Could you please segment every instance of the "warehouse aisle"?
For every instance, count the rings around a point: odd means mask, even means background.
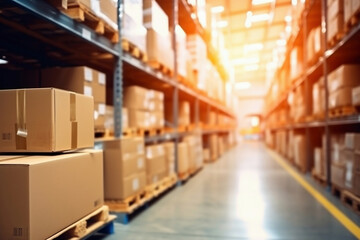
[[[213,239],[223,240],[234,239],[328,239],[355,239],[348,231],[309,194],[282,168],[270,157],[262,143],[242,143],[237,148],[230,151],[219,161],[214,164],[207,165],[205,169],[183,186],[176,188],[134,219],[127,225],[116,224],[116,234],[98,239],[111,240],[137,240],[144,239],[148,240],[173,239],[179,240],[194,239],[198,240]]]

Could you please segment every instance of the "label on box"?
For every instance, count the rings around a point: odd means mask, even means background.
[[[106,85],[106,77],[104,73],[99,73],[98,76],[98,83],[101,85]]]
[[[140,179],[137,178],[133,179],[132,186],[133,191],[137,191],[139,188],[139,180]]]
[[[144,166],[144,160],[141,156],[141,158],[138,158],[137,165],[138,169],[142,169]]]
[[[99,115],[98,111],[94,110],[94,119],[97,120],[99,116]]]
[[[148,158],[152,158],[153,156],[152,150],[148,149],[147,148],[146,157]]]
[[[92,82],[93,80],[92,70],[90,68],[86,67],[84,69],[84,75],[85,81]]]
[[[98,110],[100,115],[105,115],[106,109],[106,108],[105,104],[99,104],[98,106]]]
[[[92,93],[92,87],[88,86],[84,86],[84,95],[89,96],[93,96]]]

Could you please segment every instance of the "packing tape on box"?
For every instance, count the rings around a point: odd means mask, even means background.
[[[28,135],[26,125],[26,94],[25,90],[19,90],[17,91],[16,92],[16,122],[15,126],[16,132],[16,149],[27,149],[27,143],[26,139]]]
[[[76,120],[76,95],[75,93],[71,93],[70,96],[70,113],[71,131],[71,147],[74,148],[72,149],[77,148],[77,144],[78,136],[77,137],[78,129],[78,124]]]

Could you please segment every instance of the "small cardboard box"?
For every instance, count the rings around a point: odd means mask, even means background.
[[[80,148],[92,147],[94,143],[94,120],[93,122],[94,105],[92,97],[52,88],[43,88],[41,89],[27,89],[5,90],[0,90],[0,111],[2,115],[0,119],[0,152],[56,152]]]
[[[60,231],[89,214],[103,205],[103,162],[102,151],[96,150],[89,150],[81,152],[47,156],[23,156],[25,157],[0,162],[0,235],[0,239],[17,239],[21,240],[36,239],[45,239]]]

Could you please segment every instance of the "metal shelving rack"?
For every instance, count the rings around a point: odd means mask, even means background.
[[[288,44],[286,58],[283,65],[289,60],[290,52],[294,45],[295,41],[298,41],[299,34],[303,34],[303,38],[300,45],[306,52],[307,37],[306,31],[307,21],[311,10],[314,10],[316,4],[321,6],[320,12],[321,16],[321,20],[320,25],[326,30],[322,32],[321,37],[323,51],[317,62],[311,65],[307,65],[306,53],[304,59],[305,65],[304,72],[279,98],[275,103],[273,103],[265,114],[266,118],[283,106],[287,99],[288,94],[293,91],[302,84],[305,84],[307,94],[311,93],[311,89],[310,85],[320,78],[320,76],[324,76],[325,90],[325,111],[323,120],[314,120],[298,123],[292,123],[285,126],[269,128],[272,132],[283,131],[300,130],[305,131],[307,140],[307,166],[309,166],[312,158],[311,151],[312,149],[310,145],[311,142],[310,131],[316,128],[321,128],[325,134],[326,138],[326,157],[327,185],[331,186],[331,181],[330,136],[332,131],[332,127],[346,127],[360,124],[360,115],[346,116],[339,118],[329,118],[328,100],[329,94],[327,87],[328,82],[327,77],[329,73],[344,63],[359,62],[360,53],[353,49],[359,49],[360,45],[360,22],[355,26],[336,44],[329,49],[327,42],[327,0],[318,1],[314,0],[309,3],[302,15],[300,26],[301,29],[295,37]],[[309,117],[309,112],[306,113]]]
[[[72,19],[45,1],[33,0],[7,0],[0,3],[0,9],[5,10],[0,12],[0,23],[2,27],[0,46],[8,49],[4,53],[2,48],[0,53],[5,55],[9,53],[15,55],[14,59],[23,58],[27,64],[23,67],[28,69],[46,66],[68,66],[87,65],[101,71],[106,72],[112,85],[114,112],[114,131],[116,139],[122,135],[121,111],[122,107],[122,96],[125,76],[134,84],[162,91],[171,91],[174,96],[174,119],[177,119],[178,103],[180,96],[193,99],[195,103],[195,124],[199,127],[199,103],[205,104],[208,110],[211,108],[230,117],[235,118],[234,114],[227,108],[211,98],[201,95],[194,90],[179,83],[177,79],[176,49],[174,48],[174,76],[170,77],[152,68],[143,62],[122,51],[121,41],[114,43],[103,35],[99,35],[92,29],[83,24]],[[183,0],[175,0],[171,1],[159,0],[158,2],[167,13],[173,26],[179,24],[188,32],[197,33],[201,35],[207,44],[210,58],[214,58],[215,52],[207,39],[205,31],[201,26],[197,18],[192,19],[190,6]],[[177,133],[177,121],[173,125],[175,132],[153,137],[147,137],[146,143],[170,140],[177,141],[187,133]],[[118,39],[121,39],[121,32],[123,9],[123,0],[119,0],[117,8],[118,14]],[[210,131],[203,131],[203,134],[216,133],[223,133],[225,129],[214,129]],[[219,72],[224,79],[227,75],[222,72],[222,68],[219,63],[216,63]],[[175,28],[173,27],[171,32],[175,40]],[[35,53],[31,52],[32,45],[36,46]],[[22,48],[21,43],[27,41],[27,45]],[[174,39],[172,45],[176,46]]]

